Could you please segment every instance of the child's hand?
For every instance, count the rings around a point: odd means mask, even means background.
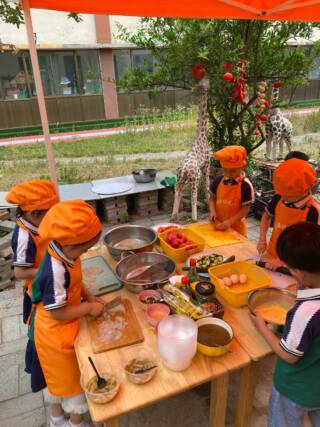
[[[105,301],[102,298],[98,297],[95,296],[90,293],[87,297],[87,302],[91,303],[94,302],[99,303],[105,305]]]
[[[223,222],[217,222],[215,226],[216,230],[220,231],[224,231],[230,228],[231,225],[229,221],[227,220]]]
[[[90,310],[89,314],[94,317],[98,317],[99,316],[103,313],[104,309],[104,305],[99,302],[90,302]]]
[[[250,313],[250,315],[251,319],[255,326],[260,332],[264,329],[266,328],[266,323],[262,316],[259,313],[255,312],[254,314]]]
[[[259,254],[263,254],[265,253],[267,248],[267,244],[266,240],[262,240],[260,239],[257,245],[257,249]]]
[[[266,264],[266,268],[271,269],[269,270],[275,271],[277,268],[282,267],[284,266],[283,262],[278,258],[271,258],[270,260],[269,258]]]

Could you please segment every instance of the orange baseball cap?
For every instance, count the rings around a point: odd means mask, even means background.
[[[47,180],[38,179],[34,179],[20,183],[14,186],[11,190],[6,196],[7,202],[17,205],[24,211],[41,210],[45,210],[49,209],[57,203],[59,202],[59,200],[56,188],[52,182]]]
[[[74,245],[84,243],[89,241],[98,235],[101,231],[102,227],[99,219],[91,206],[82,200],[73,200],[58,203],[46,214],[39,227],[39,233],[41,237],[47,240],[55,240],[64,245]]]
[[[273,175],[273,185],[276,193],[282,196],[294,197],[298,197],[304,193],[312,189],[317,181],[317,176],[313,167],[307,162],[303,160],[295,158],[285,161],[276,168]]]
[[[247,162],[247,152],[244,146],[232,145],[231,146],[227,146],[220,150],[214,153],[214,157],[219,160],[223,168],[240,168],[245,166]]]

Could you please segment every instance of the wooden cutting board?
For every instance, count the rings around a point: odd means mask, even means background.
[[[134,312],[131,302],[127,299],[123,299],[122,302],[125,307],[125,313],[119,313],[116,315],[123,316],[127,323],[126,328],[122,331],[122,335],[120,339],[106,342],[101,339],[99,329],[99,325],[101,322],[101,320],[92,318],[87,318],[93,352],[95,353],[99,353],[126,346],[135,344],[143,341],[144,337],[138,320]]]

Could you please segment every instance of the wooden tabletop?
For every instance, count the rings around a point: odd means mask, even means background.
[[[219,357],[210,357],[197,353],[188,369],[182,372],[175,372],[168,369],[163,365],[159,355],[159,367],[155,377],[149,383],[142,385],[135,385],[125,379],[119,393],[114,400],[105,405],[99,405],[88,401],[91,415],[94,422],[101,422],[140,408],[158,401],[183,392],[196,386],[214,379],[231,371],[243,368],[250,363],[250,357],[235,338],[231,346],[233,352]],[[80,369],[88,362],[87,357],[91,356],[95,359],[108,359],[124,364],[126,348],[117,349],[98,354],[93,354],[86,319],[81,319],[80,328],[75,347]],[[131,301],[140,324],[145,338],[144,344],[157,354],[156,334],[154,329],[148,324],[144,313],[138,304],[137,295],[122,289],[122,290],[103,297],[107,300],[112,298],[116,295],[122,295]],[[105,257],[112,267],[116,264],[104,246],[96,250],[90,250],[85,257],[90,257],[100,255]]]

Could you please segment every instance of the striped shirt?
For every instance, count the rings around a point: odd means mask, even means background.
[[[281,347],[287,352],[298,357],[302,357],[308,350],[311,344],[316,338],[320,338],[320,289],[307,289],[303,290],[299,290],[297,296],[296,305],[288,312],[284,331],[280,343]]]
[[[34,288],[39,289],[41,295],[35,295],[35,300],[42,300],[43,304],[45,310],[51,310],[60,308],[67,305],[68,297],[68,292],[70,285],[70,274],[66,266],[67,265],[73,267],[74,262],[65,257],[63,253],[54,242],[51,242],[49,246],[61,259],[58,259],[52,256],[47,252],[42,263],[34,282]]]
[[[35,263],[37,248],[35,243],[32,237],[34,235],[38,235],[38,229],[20,216],[19,221],[26,229],[23,228],[16,224],[12,237],[11,243],[13,252],[14,253],[13,264],[16,267],[33,267]]]

